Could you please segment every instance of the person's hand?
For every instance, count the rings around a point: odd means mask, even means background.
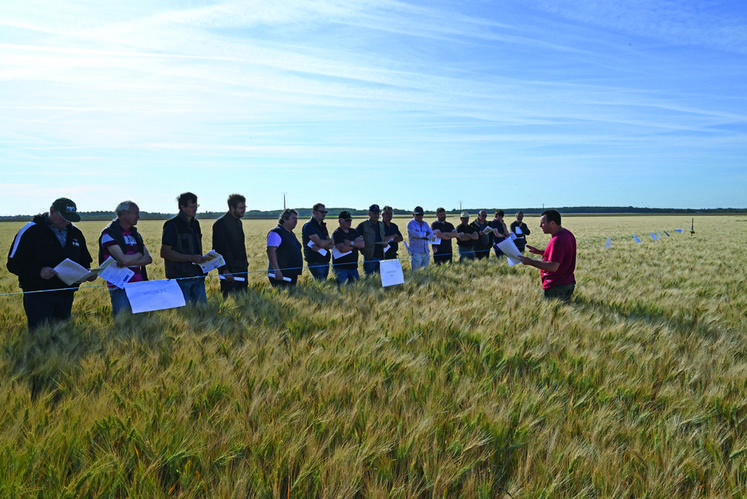
[[[521,255],[520,255],[516,257],[522,264],[528,264],[529,261],[531,261],[531,259],[525,256]]]
[[[536,248],[528,244],[524,247],[532,253],[537,254],[541,254],[543,253]]]
[[[234,282],[234,276],[230,273],[225,273],[224,275],[223,273],[224,280],[227,282]]]
[[[282,281],[284,276],[283,275],[281,270],[280,269],[276,269],[274,272],[275,280],[278,281]]]
[[[193,255],[192,262],[198,264],[199,264],[203,263],[207,261],[207,258],[202,255]]]
[[[58,274],[57,273],[53,268],[49,267],[43,267],[40,272],[40,277],[46,280],[48,280],[56,276]]]

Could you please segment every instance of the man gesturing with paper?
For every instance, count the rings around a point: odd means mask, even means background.
[[[46,322],[57,321],[66,321],[70,319],[74,295],[79,284],[68,285],[59,279],[54,268],[64,260],[69,259],[86,268],[90,267],[92,259],[81,231],[71,223],[80,220],[75,203],[68,198],[58,198],[52,205],[48,213],[38,215],[17,233],[9,251],[7,266],[9,271],[18,276],[20,286],[24,291],[23,302],[29,330],[35,329]],[[95,280],[95,275],[88,279]]]
[[[525,246],[531,253],[543,255],[542,260],[537,260],[521,255],[516,257],[524,264],[538,268],[541,272],[543,295],[545,299],[558,299],[565,302],[569,302],[575,288],[576,240],[572,233],[561,226],[561,214],[555,210],[546,210],[541,215],[540,226],[544,233],[553,236],[543,252],[530,245]]]

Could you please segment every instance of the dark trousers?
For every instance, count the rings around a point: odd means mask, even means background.
[[[28,322],[28,329],[33,330],[45,323],[58,322],[64,322],[70,320],[74,295],[74,291],[66,291],[62,292],[47,292],[27,293],[23,295],[23,303]]]
[[[434,263],[439,265],[442,264],[447,263],[451,263],[452,261],[452,255],[453,254],[450,253],[446,254],[434,254],[433,259]]]
[[[236,294],[245,293],[248,288],[248,283],[245,271],[240,277],[244,279],[243,281],[237,281],[235,280],[232,282],[221,279],[220,282],[220,288],[224,299],[228,298],[229,294]]]
[[[552,287],[547,289],[543,289],[543,299],[556,299],[566,303],[569,303],[575,288],[575,284],[570,284],[566,285],[561,285]]]
[[[287,289],[295,287],[297,282],[298,276],[294,275],[295,276],[290,276],[291,281],[277,280],[273,278],[269,278],[270,284],[271,282],[272,287],[283,289]],[[284,276],[287,277],[289,276]]]

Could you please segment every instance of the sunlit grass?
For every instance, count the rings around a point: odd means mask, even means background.
[[[112,321],[106,289],[95,286],[78,291],[72,323],[27,334],[19,296],[0,296],[2,339],[0,398],[0,495],[25,496],[411,497],[741,497],[747,488],[746,311],[744,260],[747,226],[733,217],[703,217],[694,236],[671,232],[690,223],[680,217],[602,217],[565,219],[579,241],[578,287],[571,306],[541,301],[537,271],[491,261],[431,268],[411,275],[405,261],[406,285],[383,289],[376,278],[343,288],[312,282],[305,275],[292,294],[270,289],[265,273],[264,236],[273,221],[245,222],[250,259],[250,291],[245,297],[222,301],[216,279],[209,279],[207,307],[174,309]],[[152,278],[164,276],[158,253],[161,222],[140,222],[153,257]],[[6,248],[19,224],[0,224],[0,241]],[[100,223],[82,224],[93,250]],[[16,292],[15,276],[2,275],[2,293]],[[642,235],[662,229],[673,235],[656,242]],[[548,238],[535,230],[529,243],[542,247]],[[607,236],[613,238],[612,249],[602,249]],[[203,222],[206,243],[211,223]]]

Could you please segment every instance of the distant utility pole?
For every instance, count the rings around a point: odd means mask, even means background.
[[[461,214],[462,208],[462,200],[459,200],[459,210]]]
[[[287,209],[286,208],[286,192],[283,192],[283,210]]]

